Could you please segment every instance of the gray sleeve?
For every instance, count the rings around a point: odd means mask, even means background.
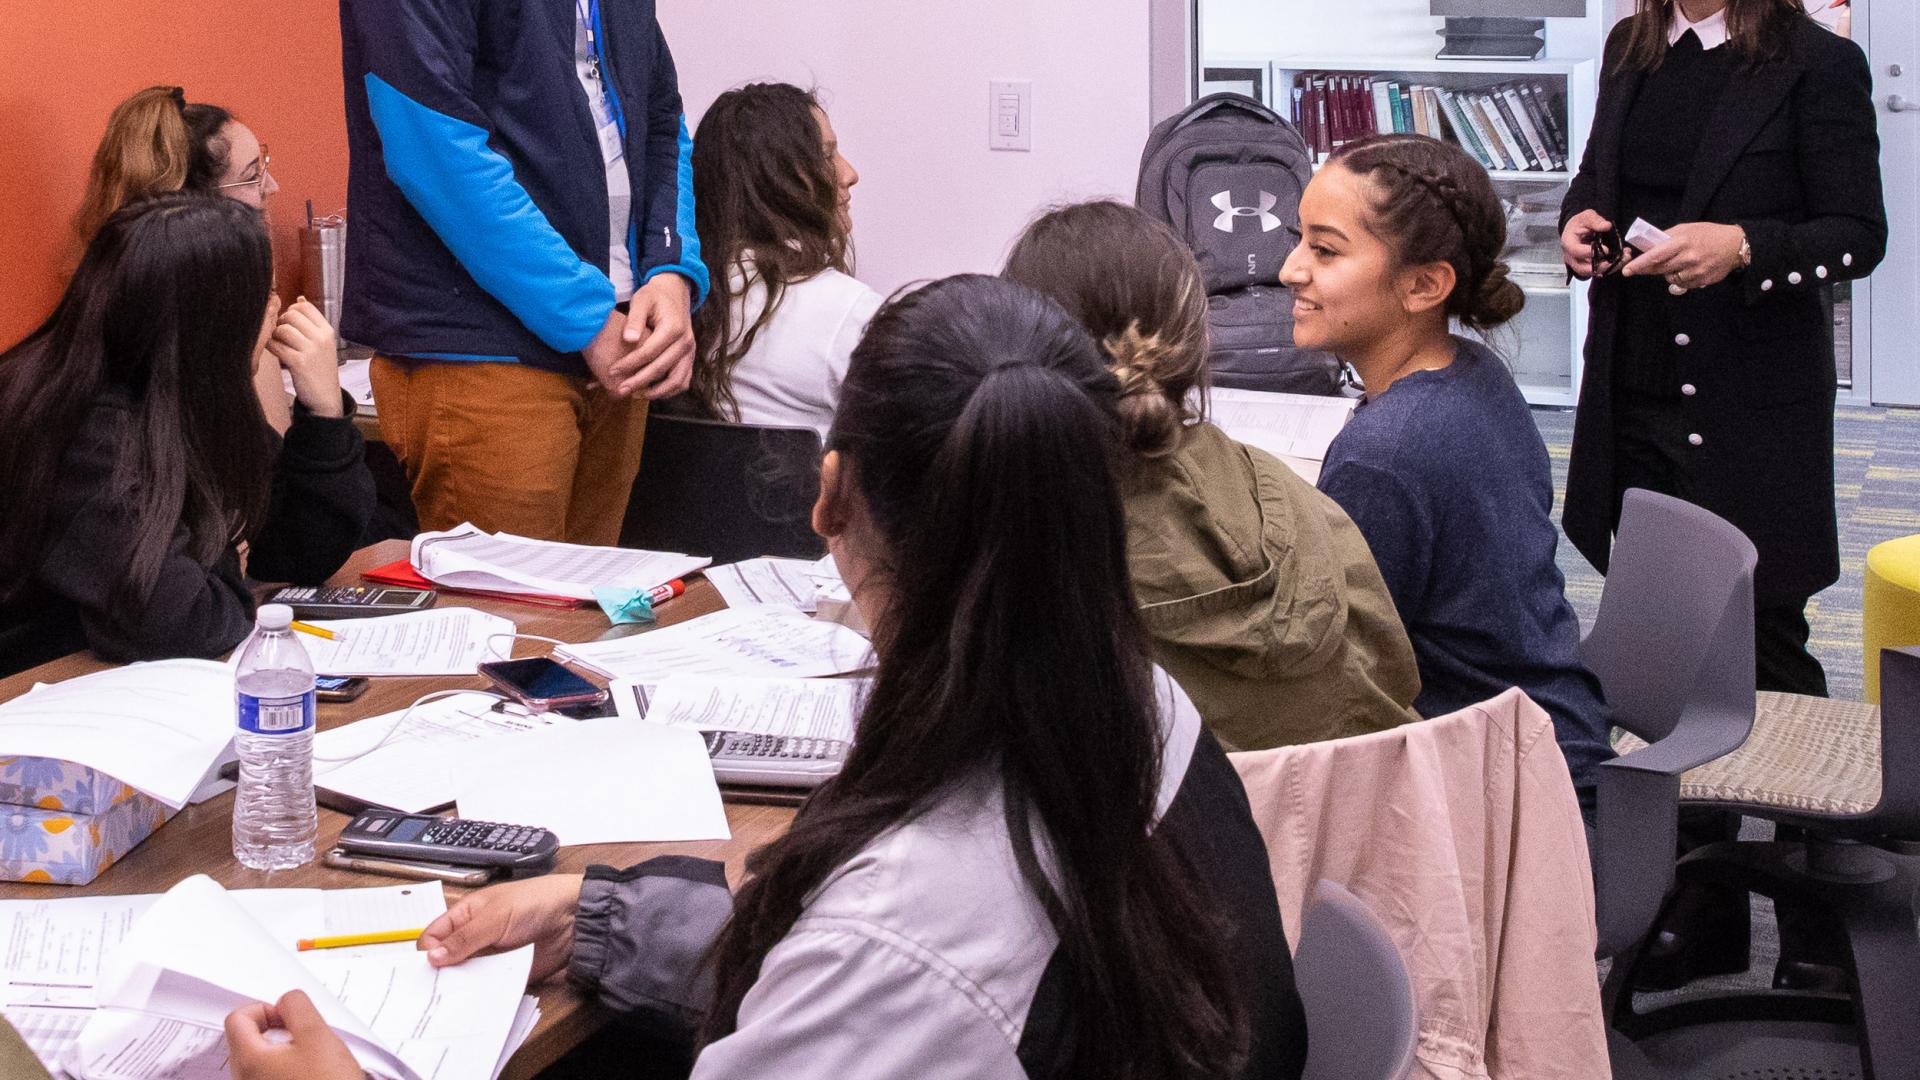
[[[695,1027],[712,995],[711,973],[704,960],[733,907],[722,863],[685,856],[661,856],[625,870],[596,865],[587,870],[579,899],[569,980],[609,1009],[642,1022],[665,1021],[669,1027]]]

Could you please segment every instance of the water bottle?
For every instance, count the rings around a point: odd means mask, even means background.
[[[294,868],[314,859],[317,821],[312,774],[312,747],[315,724],[315,673],[310,660],[291,629],[292,613],[287,605],[269,604],[258,609],[256,629],[241,648],[236,675],[237,732],[234,739],[240,767],[232,830],[234,857],[246,867],[267,870]]]

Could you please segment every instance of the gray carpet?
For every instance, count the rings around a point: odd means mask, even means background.
[[[1841,550],[1841,580],[1813,599],[1809,609],[1812,650],[1827,670],[1831,695],[1839,699],[1862,700],[1861,589],[1867,550],[1882,541],[1920,532],[1920,410],[1841,406],[1836,412],[1836,500]],[[1562,536],[1558,560],[1567,579],[1567,593],[1584,626],[1590,624],[1598,608],[1602,579]],[[1566,470],[1573,426],[1572,411],[1536,408],[1533,414],[1549,450],[1554,470],[1556,523],[1564,497]]]

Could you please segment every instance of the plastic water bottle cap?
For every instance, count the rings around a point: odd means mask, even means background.
[[[257,612],[257,627],[272,631],[285,630],[291,625],[293,615],[292,610],[287,604],[268,604],[260,607]]]

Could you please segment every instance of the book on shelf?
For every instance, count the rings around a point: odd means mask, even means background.
[[[1470,88],[1434,86],[1358,73],[1311,71],[1298,74],[1291,89],[1292,119],[1318,162],[1355,140],[1382,133],[1416,133],[1454,142],[1489,170],[1521,172],[1565,172],[1570,164],[1561,100],[1539,82],[1509,80]]]

